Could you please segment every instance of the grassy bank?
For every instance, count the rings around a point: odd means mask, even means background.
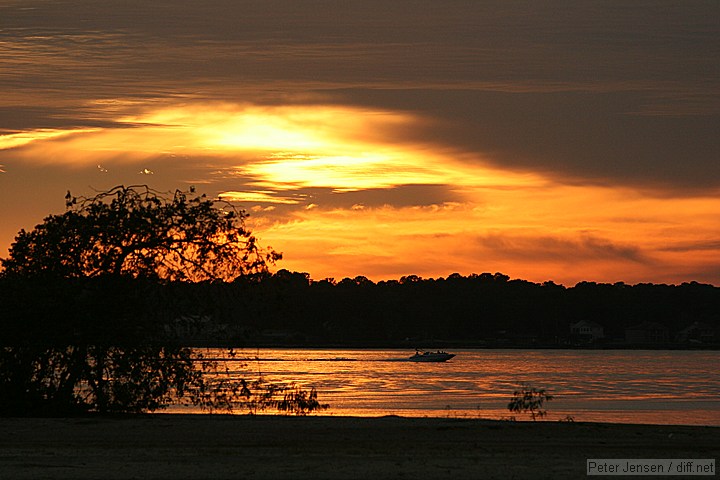
[[[720,427],[704,427],[542,422],[513,422],[436,418],[403,418],[307,417],[196,415],[145,415],[139,416],[75,418],[67,419],[0,419],[0,478],[19,479],[127,479],[217,479],[234,478],[303,479],[488,478],[583,478],[587,458],[720,458]]]

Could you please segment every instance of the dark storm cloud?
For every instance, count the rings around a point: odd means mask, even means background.
[[[646,185],[651,187],[706,188],[720,188],[720,119],[720,115],[636,115],[646,97],[635,92],[497,92],[454,90],[449,91],[433,90],[397,91],[375,90],[346,92],[348,98],[358,98],[358,103],[410,110],[432,115],[437,120],[421,128],[396,132],[397,137],[407,140],[432,142],[455,147],[462,151],[481,153],[482,159],[507,168],[534,170],[572,182]]]
[[[263,2],[220,0],[201,2],[187,0],[104,2],[85,0],[36,1],[6,2],[0,7],[0,89],[13,93],[0,100],[0,130],[109,125],[112,110],[93,107],[92,101],[107,99],[149,102],[153,99],[184,98],[264,103],[329,102],[405,110],[429,119],[423,128],[393,132],[399,141],[419,139],[467,153],[507,168],[538,171],[576,182],[624,183],[679,188],[716,188],[720,186],[720,32],[720,6],[717,2],[613,1],[608,2],[452,1],[345,2],[276,0]]]

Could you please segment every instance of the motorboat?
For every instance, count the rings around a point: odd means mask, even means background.
[[[422,352],[418,351],[407,360],[415,362],[444,362],[456,356],[455,354],[451,354],[444,351],[439,351],[434,352],[430,352],[426,351]]]

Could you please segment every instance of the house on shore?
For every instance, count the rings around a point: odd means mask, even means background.
[[[678,332],[675,339],[677,343],[685,345],[712,345],[720,342],[720,336],[717,328],[711,325],[701,322],[696,321]]]
[[[605,338],[603,326],[596,322],[588,320],[582,320],[570,325],[571,342],[580,344],[588,344],[595,343]]]
[[[642,323],[629,327],[625,328],[625,343],[631,345],[658,345],[667,344],[669,341],[669,329],[665,326],[659,323],[650,321],[643,321]]]
[[[169,322],[164,325],[165,339],[187,346],[212,346],[223,345],[234,342],[237,339],[243,337],[245,332],[238,326],[215,322],[210,316],[204,315],[182,315]]]

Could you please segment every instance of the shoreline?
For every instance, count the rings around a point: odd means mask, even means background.
[[[479,350],[566,350],[587,351],[600,350],[617,351],[720,351],[720,343],[698,345],[676,344],[629,344],[623,343],[599,345],[564,345],[542,343],[538,344],[495,342],[478,343],[473,342],[437,341],[420,342],[424,349],[433,350],[440,349]],[[411,352],[415,350],[415,346],[402,342],[380,342],[369,345],[367,341],[360,344],[349,343],[333,343],[311,342],[302,343],[264,342],[258,342],[251,344],[224,344],[216,342],[211,342],[206,344],[193,344],[192,348],[198,348],[246,350],[262,349],[297,350],[401,350]]]
[[[131,478],[184,479],[267,478],[271,479],[440,478],[577,478],[585,476],[586,460],[592,458],[720,458],[720,427],[706,426],[591,423],[587,422],[515,422],[458,418],[364,417],[320,416],[296,417],[271,415],[173,414],[157,413],[139,415],[93,416],[73,418],[0,418],[0,477],[17,479],[46,478],[50,479]]]

